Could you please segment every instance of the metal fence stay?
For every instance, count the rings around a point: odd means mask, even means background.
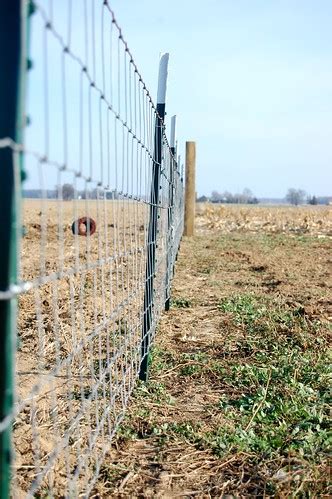
[[[0,86],[0,156],[3,175],[0,200],[2,268],[0,278],[0,337],[2,352],[0,391],[0,465],[1,497],[48,496],[88,497],[92,491],[111,441],[122,419],[137,378],[146,379],[148,355],[161,312],[169,307],[170,287],[174,265],[183,230],[183,181],[176,155],[173,135],[170,148],[165,131],[165,101],[168,54],[161,58],[157,106],[153,102],[108,2],[87,0],[73,9],[71,1],[61,8],[50,1],[31,2],[7,0],[2,5],[1,40],[9,49],[0,51],[0,70],[9,76]],[[31,58],[37,62],[27,78],[27,35],[31,28]],[[22,104],[26,79],[28,90],[26,110]],[[29,180],[23,183],[25,196],[20,195],[25,171]],[[25,197],[31,192],[39,198],[31,200]],[[31,124],[25,128],[27,114]]]

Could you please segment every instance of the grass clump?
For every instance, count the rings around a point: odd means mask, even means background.
[[[191,300],[188,299],[183,297],[178,297],[180,298],[173,298],[171,301],[171,306],[175,308],[189,308],[193,305],[192,304]]]
[[[179,373],[181,376],[197,376],[204,372],[209,362],[209,358],[205,352],[195,352],[193,353],[183,353],[180,357],[179,361],[181,366]]]
[[[160,371],[165,371],[174,367],[175,363],[175,358],[172,352],[166,351],[154,345],[151,349],[149,357],[149,366],[157,376]]]

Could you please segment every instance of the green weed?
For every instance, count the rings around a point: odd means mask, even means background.
[[[175,308],[189,308],[193,305],[192,304],[191,300],[184,298],[181,297],[177,298],[173,298],[171,301],[171,306]]]
[[[194,353],[186,353],[182,354],[179,360],[180,364],[185,364],[180,368],[179,374],[183,376],[193,376],[198,375],[205,371],[206,366],[209,360],[207,354],[203,352],[198,352]]]
[[[138,401],[136,412],[122,425],[121,436],[127,439],[140,439],[153,436],[161,449],[173,441],[183,440],[201,450],[210,452],[224,460],[244,455],[251,473],[268,463],[271,475],[263,478],[266,495],[274,496],[283,487],[273,475],[281,472],[290,477],[287,487],[292,491],[302,487],[303,497],[312,497],[308,493],[313,490],[307,476],[316,480],[315,493],[324,489],[325,483],[318,483],[321,478],[320,469],[327,462],[330,443],[329,428],[330,387],[331,371],[328,356],[328,344],[325,338],[326,325],[307,316],[305,308],[300,304],[285,303],[279,298],[256,294],[244,293],[223,298],[218,305],[219,314],[227,318],[227,334],[222,328],[219,333],[223,339],[222,345],[207,347],[202,351],[176,353],[154,348],[151,357],[151,371],[157,373],[155,381],[138,385],[135,391],[135,397]],[[216,386],[220,396],[219,401],[209,403],[209,411],[219,417],[199,420],[166,421],[160,413],[165,405],[175,405],[171,395],[173,386],[165,377],[165,384],[158,379],[159,373],[174,369],[174,382],[183,383],[183,377],[198,377],[203,386]],[[151,412],[151,407],[158,407],[155,412]]]
[[[170,369],[174,367],[175,363],[175,359],[172,353],[164,350],[155,346],[154,345],[151,349],[149,357],[149,365],[153,370],[154,372],[158,372]]]
[[[137,399],[147,399],[156,404],[172,404],[173,400],[168,392],[164,383],[153,380],[149,380],[147,383],[139,382],[135,390],[134,389],[133,397]]]
[[[219,429],[209,437],[215,436],[214,448],[219,454],[234,447],[237,451],[261,453],[269,457],[277,453],[285,455],[293,451],[308,460],[315,461],[322,453],[327,454],[329,385],[330,368],[326,358],[326,343],[322,336],[318,337],[321,325],[318,321],[311,321],[306,318],[302,307],[291,308],[286,305],[249,295],[240,295],[222,300],[218,306],[221,311],[232,315],[234,325],[243,327],[246,333],[241,339],[242,347],[251,348],[253,354],[249,361],[242,363],[238,362],[223,370],[223,381],[227,392],[232,394],[221,397],[220,408],[227,414],[227,418],[234,423],[233,431]]]

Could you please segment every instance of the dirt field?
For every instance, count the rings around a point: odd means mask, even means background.
[[[149,384],[137,386],[125,420],[104,465],[93,497],[161,497],[281,497],[329,497],[328,473],[328,338],[331,331],[332,310],[331,287],[332,207],[281,208],[273,207],[212,207],[200,205],[197,214],[197,236],[182,241],[173,287],[172,309],[162,317],[151,359]]]
[[[128,398],[136,379],[141,353],[142,320],[146,265],[146,233],[150,206],[128,200],[116,201],[91,200],[59,203],[53,200],[23,200],[23,221],[24,235],[21,242],[20,278],[31,287],[18,298],[18,344],[16,378],[17,415],[15,419],[13,437],[15,452],[13,472],[13,497],[20,499],[29,491],[47,497],[77,496],[91,486],[112,434],[122,418]],[[97,222],[96,232],[88,238],[73,235],[72,223],[79,218],[87,215]],[[158,238],[159,245],[156,282],[164,292],[158,298],[161,308],[165,299],[164,286],[166,268],[162,232]]]
[[[252,207],[199,205],[197,209],[197,237],[183,240],[176,270],[171,311],[163,316],[152,355],[150,382],[137,387],[125,420],[101,471],[93,497],[207,497],[229,495],[285,497],[288,493],[318,495],[327,494],[327,337],[331,320],[331,260],[332,214],[330,207]],[[141,319],[145,277],[147,210],[128,201],[99,203],[93,200],[88,207],[84,201],[59,205],[56,201],[24,201],[23,212],[24,233],[21,254],[21,277],[33,284],[31,290],[19,297],[17,373],[17,394],[20,410],[14,425],[15,458],[13,496],[20,499],[28,489],[38,491],[36,498],[78,496],[80,491],[88,490],[107,449],[108,439],[123,416],[126,400],[132,390],[140,355]],[[74,238],[71,226],[76,217],[88,214],[97,221],[97,231],[92,238]],[[164,299],[165,260],[157,262],[156,294],[161,307]],[[159,254],[164,256],[163,245],[163,225],[160,235]]]

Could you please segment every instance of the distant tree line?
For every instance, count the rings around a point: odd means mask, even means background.
[[[332,196],[318,196],[312,195],[314,196],[309,196],[307,199],[307,203],[311,205],[328,205],[332,204]]]
[[[329,205],[332,201],[332,197],[328,196],[321,196],[319,197],[315,195],[309,196],[304,190],[300,189],[290,188],[287,192],[285,199],[287,202],[295,206],[304,204],[315,205]]]
[[[210,197],[202,196],[197,199],[198,202],[206,202],[208,201],[214,203],[239,204],[258,204],[259,202],[258,198],[254,196],[250,189],[245,188],[242,193],[235,193],[235,194],[225,191],[221,193],[217,191],[212,191],[211,195]]]
[[[105,196],[107,200],[108,199],[119,199],[119,194],[115,191],[106,191],[106,195],[104,189],[96,188],[86,190],[82,190],[75,192],[75,189],[73,185],[69,183],[66,183],[61,186],[56,186],[55,189],[49,189],[45,190],[39,189],[27,189],[23,190],[23,197],[27,198],[38,199],[44,198],[49,199],[58,199],[59,197],[65,201],[70,201],[74,199],[104,199]]]
[[[23,190],[23,197],[28,198],[38,198],[57,199],[59,197],[66,201],[77,199],[117,199],[121,198],[118,192],[114,190],[105,191],[105,189],[97,188],[82,190],[76,192],[74,187],[71,183],[66,183],[61,186],[58,186],[53,189],[27,189]],[[237,193],[233,194],[227,191],[221,193],[217,191],[213,191],[209,197],[204,195],[197,198],[197,202],[202,202],[242,204],[257,204],[261,201],[254,195],[250,189],[245,188],[241,194]],[[332,203],[332,196],[323,196],[309,195],[302,189],[289,188],[284,199],[284,201],[295,206],[303,204],[318,205],[327,205]],[[279,202],[283,202],[280,198]]]
[[[254,196],[250,189],[245,188],[241,194],[233,194],[227,191],[221,193],[218,191],[212,191],[210,196],[203,195],[197,198],[197,202],[202,202],[242,204],[257,204],[260,202],[281,204],[288,203],[295,206],[306,204],[313,205],[325,205],[332,204],[332,196],[323,196],[309,195],[302,189],[289,188],[284,198],[277,199],[271,198],[262,198],[261,200]]]
[[[57,199],[59,197],[66,201],[69,201],[75,199],[105,199],[103,198],[110,199],[117,199],[118,195],[113,191],[106,191],[100,188],[95,188],[87,190],[87,189],[80,191],[75,192],[74,185],[67,183],[61,186],[57,186],[55,190]]]

